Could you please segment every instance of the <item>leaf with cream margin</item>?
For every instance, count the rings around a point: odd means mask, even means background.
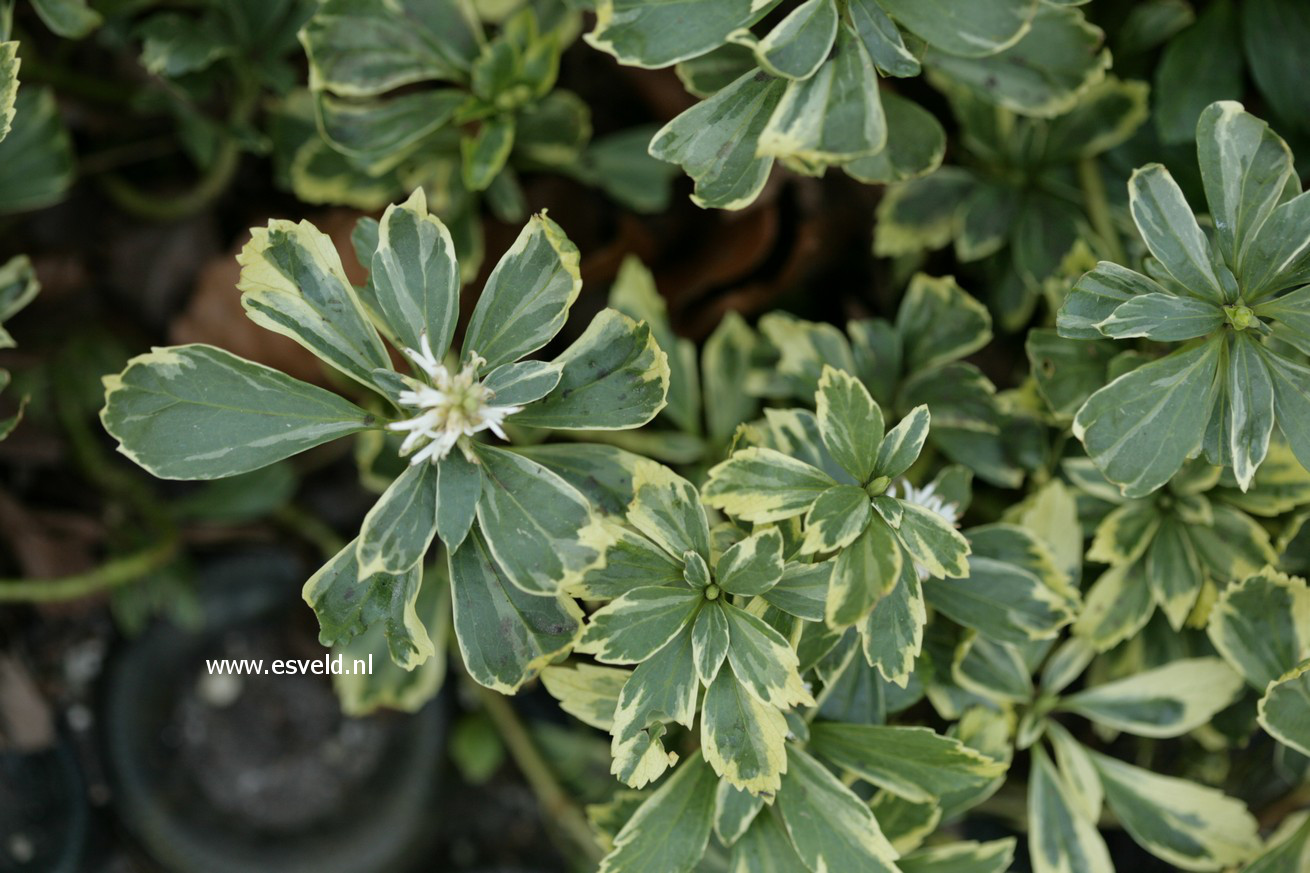
[[[1216,871],[1245,862],[1259,852],[1261,846],[1257,822],[1242,802],[1212,788],[1185,780],[1158,774],[1097,753],[1092,753],[1092,759],[1101,777],[1107,804],[1135,841],[1152,854],[1184,870],[1197,871]]]
[[[1077,713],[1102,725],[1144,737],[1161,738],[1178,736],[1210,722],[1213,717],[1235,700],[1242,688],[1242,679],[1222,659],[1214,657],[1180,659],[1130,676],[1086,689],[1064,698],[1059,705],[1063,709]]]
[[[211,346],[197,344],[162,348],[131,359],[120,374],[105,377],[105,405],[100,416],[106,430],[120,442],[119,451],[156,476],[167,479],[217,479],[255,470],[337,438],[380,426],[374,416],[338,395]]]

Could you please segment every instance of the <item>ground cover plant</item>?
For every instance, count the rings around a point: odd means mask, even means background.
[[[525,783],[552,850],[509,859],[550,869],[638,873],[1280,871],[1310,869],[1310,304],[1310,141],[1300,80],[1310,13],[1298,0],[931,0],[334,0],[258,3],[0,2],[0,214],[37,213],[0,242],[0,371],[0,518],[10,530],[0,591],[4,676],[33,673],[107,610],[93,634],[130,650],[164,622],[198,633],[245,595],[203,586],[214,555],[258,541],[306,561],[286,633],[314,626],[299,648],[375,669],[331,676],[334,704],[357,726],[449,706],[458,713],[445,752],[466,784]],[[53,515],[93,536],[67,569],[35,546]],[[177,847],[125,811],[123,824],[161,864]],[[210,713],[254,693],[201,678],[195,684]],[[376,867],[471,869],[454,854]],[[35,692],[65,701],[69,667]],[[153,275],[187,288],[155,300]],[[131,287],[92,277],[101,262]],[[95,206],[106,225],[77,230]],[[96,80],[69,59],[104,66]]]

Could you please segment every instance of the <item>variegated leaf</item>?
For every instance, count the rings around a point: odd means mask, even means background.
[[[390,361],[381,340],[345,273],[331,238],[306,221],[298,223],[275,219],[265,228],[255,228],[238,257],[241,273],[237,288],[243,292],[241,302],[251,320],[269,330],[291,338],[330,365],[364,385],[373,387],[372,370],[390,367]]]
[[[644,662],[690,626],[705,599],[700,592],[684,587],[649,586],[634,589],[614,600],[591,615],[584,633],[577,646],[577,652],[594,655],[601,663],[628,664]]]
[[[837,484],[829,475],[805,462],[796,460],[774,449],[753,447],[733,453],[730,458],[711,469],[702,493],[706,503],[733,516],[756,523],[778,521],[805,513],[823,492]]]
[[[1114,873],[1115,869],[1104,841],[1093,822],[1085,817],[1075,796],[1039,745],[1033,748],[1033,762],[1028,784],[1028,808],[1031,819],[1028,842],[1034,873]]]
[[[1258,718],[1261,725],[1271,736],[1303,755],[1310,756],[1310,660],[1306,660],[1286,673],[1268,687],[1258,706]]]
[[[561,709],[580,721],[599,730],[610,731],[613,726],[615,713],[623,686],[631,676],[630,670],[579,663],[567,666],[550,666],[541,671],[540,680],[547,691],[559,704]]]
[[[614,838],[614,849],[602,860],[598,873],[689,873],[699,862],[708,842],[714,818],[716,779],[710,767],[698,756],[689,759],[642,804]]]
[[[366,515],[360,528],[358,561],[361,580],[378,573],[398,574],[408,570],[423,559],[437,531],[437,475],[435,465],[427,462],[416,465],[408,465],[387,489]]]
[[[665,751],[662,740],[665,722],[677,722],[690,730],[697,711],[697,702],[700,685],[695,669],[692,636],[688,633],[681,635],[635,669],[619,696],[619,703],[614,715],[611,773],[630,787],[640,788],[657,778],[678,760],[678,754]]]
[[[1178,736],[1207,723],[1239,695],[1242,685],[1241,678],[1218,657],[1180,659],[1152,669],[1081,691],[1064,699],[1060,707],[1084,716],[1100,724],[1140,736],[1160,738]]]
[[[1270,567],[1259,573],[1229,585],[1221,594],[1211,610],[1207,632],[1218,651],[1246,680],[1249,685],[1262,692],[1289,669],[1310,655],[1310,593],[1303,579],[1279,573]]]
[[[483,487],[477,507],[478,524],[497,562],[512,582],[530,594],[552,594],[578,583],[589,569],[603,565],[605,551],[614,539],[613,526],[597,515],[585,497],[561,478],[535,462],[521,455],[477,443],[475,452],[483,473]]]
[[[1005,763],[987,757],[953,738],[940,735],[927,728],[821,722],[811,726],[811,740],[807,747],[811,753],[871,783],[911,801],[921,802],[934,800],[948,792],[980,787],[1006,771]]]
[[[806,515],[804,525],[804,539],[801,546],[801,553],[805,555],[838,551],[850,545],[867,528],[872,510],[870,500],[864,490],[855,485],[837,485],[821,493],[815,501]]]
[[[558,333],[581,289],[578,251],[559,226],[543,214],[533,217],[492,271],[470,319],[464,342],[464,356],[478,355],[484,358],[486,370],[517,359],[543,347]]]
[[[860,484],[868,482],[873,472],[883,437],[883,418],[882,411],[861,382],[850,373],[825,366],[819,381],[816,396],[816,415],[824,444],[835,460]]]
[[[482,685],[502,693],[511,694],[575,642],[582,630],[582,613],[569,597],[529,594],[513,584],[493,558],[487,543],[479,530],[473,529],[459,548],[448,553],[453,606],[453,621],[463,662],[470,675]]]
[[[810,871],[860,871],[864,873],[896,873],[895,862],[898,854],[883,835],[869,807],[820,763],[799,748],[790,748],[788,754],[788,766],[776,804],[796,851]]]
[[[371,258],[370,282],[381,315],[397,339],[409,349],[422,350],[421,337],[426,336],[435,360],[442,360],[450,346],[459,313],[459,269],[449,231],[439,219],[429,214],[423,189],[419,187],[404,204],[388,206],[380,222],[377,247]]]
[[[768,528],[744,539],[727,549],[717,562],[715,569],[715,580],[719,587],[731,594],[742,596],[762,595],[779,582],[783,571],[783,538],[778,528]]]
[[[337,395],[211,346],[194,345],[159,348],[131,359],[119,375],[105,377],[106,403],[100,418],[107,431],[119,441],[119,451],[156,476],[167,479],[217,479],[258,469],[326,442],[378,426],[372,415]]]
[[[788,731],[786,718],[776,707],[763,702],[745,688],[732,672],[722,669],[706,691],[701,719],[701,751],[715,772],[733,786],[755,795],[773,796],[779,788],[782,774],[787,770],[786,738]]]
[[[781,634],[758,617],[739,608],[724,603],[723,608],[729,623],[731,639],[727,658],[737,679],[758,699],[782,710],[795,705],[813,705],[813,700],[798,674],[799,662],[795,652]]]
[[[692,484],[663,465],[643,459],[632,470],[633,499],[627,511],[627,520],[635,527],[677,560],[681,560],[685,552],[692,551],[707,560],[710,556],[708,520],[696,489]]]

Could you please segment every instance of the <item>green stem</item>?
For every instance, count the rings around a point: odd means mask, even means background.
[[[180,194],[164,195],[143,191],[120,176],[106,173],[97,179],[103,190],[124,210],[145,219],[159,221],[175,220],[187,217],[199,211],[228,189],[240,165],[241,146],[232,129],[248,123],[255,110],[258,88],[243,81],[238,84],[238,91],[229,114],[228,125],[217,148],[214,159],[199,180],[188,190]]]
[[[277,523],[296,534],[309,543],[317,547],[322,553],[324,557],[329,559],[337,554],[345,545],[344,541],[323,521],[309,512],[292,504],[288,504],[273,512],[273,518]]]
[[[1097,161],[1094,157],[1088,157],[1078,161],[1077,170],[1087,215],[1097,235],[1105,242],[1110,259],[1120,264],[1124,263],[1126,256],[1110,215],[1105,189]]]
[[[132,582],[170,562],[177,555],[178,545],[177,539],[171,539],[121,558],[111,560],[88,572],[52,579],[0,579],[0,602],[48,602],[70,600]]]
[[[560,785],[549,765],[538,750],[527,730],[519,719],[513,708],[503,696],[471,680],[469,683],[499,734],[508,751],[536,796],[546,820],[559,828],[589,864],[597,864],[604,854],[598,844],[586,818]]]

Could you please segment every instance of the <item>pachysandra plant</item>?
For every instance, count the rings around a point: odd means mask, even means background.
[[[1014,331],[1028,323],[1049,282],[1060,282],[1059,301],[1068,287],[1061,282],[1064,263],[1078,256],[1074,249],[1092,239],[1097,250],[1105,250],[1105,241],[1096,239],[1084,210],[1080,176],[1100,173],[1094,159],[1129,139],[1148,116],[1146,84],[1109,78],[1086,90],[1070,110],[1050,119],[1026,117],[997,107],[951,80],[934,77],[933,82],[944,92],[960,125],[966,157],[923,178],[891,185],[880,202],[873,246],[877,255],[899,257],[951,245],[958,263],[978,263],[992,289],[990,301],[1003,328]]]
[[[1240,488],[1248,489],[1268,450],[1275,424],[1302,465],[1310,466],[1310,371],[1305,362],[1310,340],[1310,198],[1302,194],[1289,148],[1267,125],[1230,101],[1208,106],[1197,124],[1197,152],[1214,229],[1204,233],[1170,172],[1158,163],[1137,170],[1129,185],[1131,212],[1150,253],[1141,272],[1103,261],[1076,284],[1058,314],[1059,335],[1076,339],[1145,339],[1161,343],[1183,343],[1176,351],[1127,372],[1090,396],[1077,413],[1072,426],[1093,461],[1129,497],[1141,497],[1165,485],[1189,458],[1202,451],[1212,465],[1231,467]]]
[[[1274,517],[1310,501],[1310,477],[1281,442],[1273,445],[1270,462],[1257,475],[1256,488],[1243,493],[1230,478],[1228,487],[1220,487],[1224,471],[1199,459],[1189,462],[1165,487],[1142,498],[1127,499],[1085,458],[1066,460],[1064,470],[1085,494],[1113,507],[1096,526],[1086,560],[1107,565],[1107,570],[1089,587],[1086,607],[1074,630],[1100,650],[1107,650],[1140,630],[1158,607],[1176,631],[1186,622],[1202,627],[1217,588],[1278,561],[1269,533],[1252,515]]]
[[[763,31],[762,23],[781,3],[707,0],[672,5],[606,0],[597,5],[597,24],[586,40],[626,64],[647,68],[675,65],[688,91],[705,100],[672,120],[651,141],[650,154],[679,165],[696,181],[693,200],[701,206],[740,210],[756,199],[776,159],[794,171],[815,176],[836,165],[861,182],[893,182],[924,175],[939,166],[945,149],[945,131],[932,114],[890,89],[880,90],[879,77],[913,77],[926,66],[997,103],[1039,116],[1061,111],[1076,94],[1103,77],[1109,54],[1098,51],[1104,35],[1065,4],[1000,0],[935,4],[930,7],[907,0],[804,0]]]
[[[128,456],[161,478],[214,479],[254,470],[326,442],[372,429],[402,435],[399,451],[409,462],[364,519],[359,535],[307,582],[304,597],[318,613],[325,645],[346,640],[381,622],[394,661],[411,668],[433,655],[432,641],[416,611],[424,559],[436,537],[448,552],[455,627],[470,675],[488,686],[511,691],[574,641],[581,629],[581,612],[561,591],[602,561],[613,534],[587,498],[559,476],[522,455],[482,441],[508,423],[544,429],[618,429],[644,425],[665,405],[668,363],[646,327],[611,309],[600,313],[577,341],[551,361],[526,358],[555,338],[580,290],[577,250],[545,215],[534,217],[489,277],[465,331],[460,355],[452,350],[458,315],[459,272],[449,234],[417,191],[406,203],[388,208],[379,225],[368,286],[352,288],[329,239],[309,224],[276,221],[256,230],[240,256],[242,304],[255,323],[289,337],[386,404],[388,412],[377,415],[342,397],[205,344],[162,348],[133,359],[120,375],[106,378],[105,426]],[[409,374],[396,371],[382,336],[404,355]]]
[[[747,386],[767,398],[811,401],[823,366],[829,364],[857,375],[881,407],[896,415],[907,415],[916,405],[926,405],[934,421],[926,443],[989,482],[1009,488],[1020,485],[1042,438],[1034,422],[1008,411],[991,380],[966,357],[992,341],[992,319],[986,308],[950,278],[916,274],[911,280],[893,320],[870,318],[850,321],[845,336],[833,325],[803,321],[782,313],[768,313],[759,320],[764,347],[772,354],[757,368]]]

